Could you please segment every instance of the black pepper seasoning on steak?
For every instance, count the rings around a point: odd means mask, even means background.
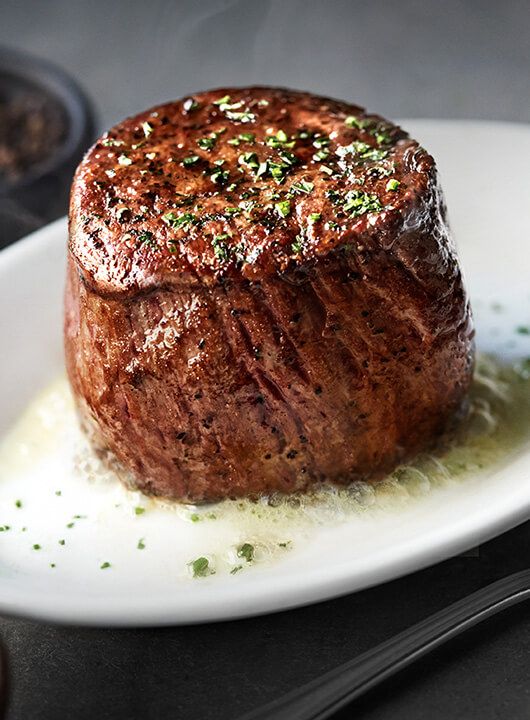
[[[351,104],[294,91],[258,87],[210,91],[153,109],[120,123],[94,145],[79,167],[72,187],[65,334],[68,373],[83,421],[89,426],[97,445],[112,450],[145,492],[193,501],[303,489],[320,480],[343,483],[360,478],[378,478],[404,460],[429,447],[451,426],[464,404],[473,368],[473,326],[432,157],[401,129]]]

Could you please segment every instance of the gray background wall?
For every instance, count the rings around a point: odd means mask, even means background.
[[[291,86],[350,99],[390,117],[460,117],[530,121],[530,2],[526,0],[361,0],[84,0],[0,0],[0,43],[24,49],[61,64],[79,80],[93,98],[102,128],[147,106],[200,89],[228,84],[264,83]]]

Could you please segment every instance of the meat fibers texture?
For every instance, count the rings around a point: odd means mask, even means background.
[[[163,105],[121,122],[96,142],[78,168],[71,192],[65,334],[67,370],[80,416],[96,448],[114,455],[142,492],[192,502],[304,490],[321,482],[344,484],[357,480],[376,480],[445,436],[464,411],[473,368],[473,329],[470,311],[433,158],[401,128],[352,104],[285,89],[255,87],[208,91]]]

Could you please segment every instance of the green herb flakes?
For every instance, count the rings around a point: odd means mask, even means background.
[[[291,251],[295,254],[299,254],[302,252],[303,246],[303,239],[301,235],[298,235],[295,240],[291,245]]]
[[[219,106],[228,104],[230,101],[230,95],[226,95],[214,101],[213,100],[213,104]]]
[[[279,130],[276,135],[272,135],[267,138],[266,144],[274,148],[282,147],[291,148],[295,146],[295,140],[289,140],[288,135],[283,130]]]
[[[143,131],[146,138],[150,136],[153,132],[153,128],[148,121],[144,121],[141,126]]]
[[[124,145],[124,142],[110,137],[109,137],[102,139],[102,145],[106,147],[118,147]]]
[[[205,557],[199,557],[188,564],[194,578],[205,577],[209,575],[214,574],[215,571],[210,567],[209,560]]]
[[[295,183],[291,186],[291,192],[302,194],[308,194],[312,192],[314,188],[314,183],[307,181],[302,180]]]
[[[118,158],[118,164],[122,166],[128,166],[132,164],[132,160],[126,155],[125,154],[121,154]]]
[[[231,236],[225,233],[223,234],[217,235],[212,238],[212,246],[214,250],[215,257],[221,262],[227,262],[230,258],[230,246],[223,242]]]
[[[200,159],[201,158],[197,155],[192,155],[183,159],[181,164],[185,167],[188,167],[193,165],[197,163]]]
[[[35,544],[32,546],[33,550],[37,551],[41,550],[41,545],[39,544]]]
[[[215,147],[217,140],[217,133],[212,133],[211,135],[200,138],[197,140],[197,144],[201,149],[209,151]]]
[[[369,122],[365,120],[360,120],[355,116],[347,116],[344,121],[345,125],[350,128],[364,129]]]
[[[312,224],[318,222],[320,219],[321,221],[321,213],[311,213],[308,218],[310,224]]]
[[[157,249],[158,246],[151,231],[145,231],[138,235],[138,243],[146,245],[153,249]]]
[[[135,515],[139,516],[145,513],[145,508],[141,506],[136,506],[134,509]]]
[[[183,104],[183,108],[186,113],[190,113],[199,108],[199,105],[197,101],[193,98],[188,98],[184,100]]]
[[[283,201],[277,202],[274,206],[276,211],[280,217],[284,218],[288,217],[291,211],[291,203],[288,199]]]
[[[255,550],[254,546],[249,543],[245,543],[237,549],[237,556],[244,559],[249,563],[253,561],[254,559]]]
[[[400,182],[396,179],[390,178],[392,179],[389,179],[386,185],[386,190],[389,191],[396,191],[400,185]]]
[[[145,544],[144,538],[142,538],[138,540],[137,547],[138,550],[142,550],[145,549],[146,545]]]
[[[100,565],[100,569],[105,570],[103,569],[107,569],[111,567],[111,563],[107,561],[105,561]]]
[[[212,172],[210,176],[210,180],[216,184],[223,185],[227,183],[229,179],[229,170],[223,170],[219,167]]]
[[[65,541],[64,539],[60,539],[58,542],[59,545],[63,546],[65,545]]]
[[[336,154],[342,157],[349,155],[353,155],[354,162],[362,163],[370,161],[380,161],[387,157],[388,151],[373,147],[361,141],[355,141],[345,146],[339,146],[336,151]]]
[[[191,226],[197,224],[197,220],[196,216],[188,212],[184,213],[176,213],[172,211],[167,213],[163,216],[163,220],[173,229],[178,229],[182,228],[187,229]]]
[[[23,505],[22,500],[18,499],[15,502],[15,504],[16,508],[21,509]]]
[[[227,141],[227,143],[233,146],[239,146],[242,142],[251,143],[255,143],[255,135],[252,133],[241,133],[236,137],[232,138]]]
[[[371,212],[377,212],[381,210],[382,206],[377,196],[360,190],[353,190],[346,193],[343,209],[347,212],[349,212],[351,216],[356,217]]]
[[[521,335],[530,335],[530,326],[526,325],[521,325],[516,328],[516,332]]]
[[[233,575],[242,570],[244,566],[240,565],[236,565],[238,566],[235,566],[231,569],[230,574]]]

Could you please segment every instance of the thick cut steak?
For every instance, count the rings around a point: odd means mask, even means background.
[[[346,483],[356,479],[376,479],[434,443],[450,429],[463,411],[473,368],[473,333],[470,313],[433,158],[400,128],[345,102],[281,89],[258,87],[210,91],[154,108],[117,125],[92,147],[78,169],[72,188],[65,329],[67,369],[81,417],[97,447],[112,451],[143,492],[191,501],[296,491],[322,481]]]

